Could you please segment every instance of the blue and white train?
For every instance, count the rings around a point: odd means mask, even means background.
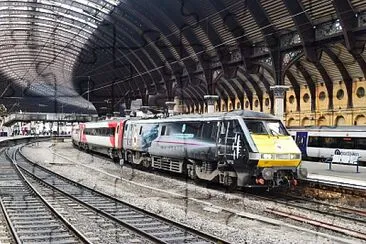
[[[301,151],[303,158],[322,161],[338,153],[345,153],[345,152],[358,154],[360,156],[359,161],[366,162],[366,126],[342,126],[336,127],[320,126],[318,127],[310,127],[288,128],[290,132]]]

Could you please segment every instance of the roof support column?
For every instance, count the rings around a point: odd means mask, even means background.
[[[208,113],[212,113],[215,112],[215,102],[219,100],[219,96],[215,95],[205,95],[204,98],[206,100],[207,104],[207,111]]]
[[[285,93],[289,88],[288,86],[278,85],[274,85],[276,86],[271,86],[270,88],[272,91],[274,95],[274,115],[281,119],[282,121],[284,118],[284,99]]]
[[[273,68],[276,87],[283,87],[281,88],[270,88],[278,95],[274,95],[275,99],[274,106],[273,108],[276,115],[283,119],[284,103],[283,99],[285,90],[283,85],[284,77],[284,73],[282,68],[283,60],[283,56],[281,50],[281,45],[280,38],[276,30],[270,20],[265,10],[261,5],[260,1],[254,0],[247,0],[247,7],[257,24],[260,28],[265,41],[269,50],[272,61],[272,68]]]
[[[174,101],[169,101],[165,102],[165,103],[168,109],[168,116],[173,116],[174,114],[174,108],[176,104]]]

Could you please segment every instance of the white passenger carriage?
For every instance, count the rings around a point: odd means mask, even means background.
[[[89,150],[109,155],[113,159],[117,161],[121,157],[122,141],[124,122],[124,118],[119,120],[107,120],[95,122],[82,123],[73,127],[72,134],[72,140],[74,145],[80,148],[88,151]]]
[[[333,155],[338,153],[342,154],[346,153],[357,154],[360,156],[359,161],[363,161],[366,162],[366,126],[353,126],[331,127],[326,127],[323,126],[319,127],[311,127],[293,128],[289,128],[290,133],[295,139],[304,157],[312,159],[317,159],[324,160],[331,157]]]

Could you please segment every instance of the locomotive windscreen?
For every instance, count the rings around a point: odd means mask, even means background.
[[[256,120],[244,120],[245,123],[250,133],[254,134],[263,135],[284,136],[288,136],[289,134],[288,133],[282,124],[278,121],[274,121]]]

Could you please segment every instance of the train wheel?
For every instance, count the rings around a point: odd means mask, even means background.
[[[225,175],[223,180],[224,180],[223,184],[225,185],[228,192],[233,192],[237,187],[237,179],[238,178],[227,175]]]
[[[125,160],[123,158],[122,157],[119,161],[119,164],[122,168],[124,165]]]
[[[147,169],[149,169],[151,166],[151,162],[148,160],[146,159],[142,161],[142,166]]]
[[[127,157],[127,161],[132,164],[133,162],[133,156],[131,152],[128,152]]]

